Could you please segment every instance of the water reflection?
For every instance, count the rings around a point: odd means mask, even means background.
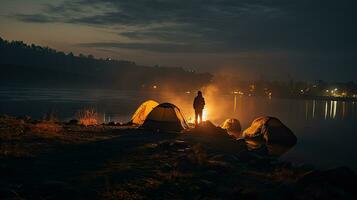
[[[244,97],[240,98],[234,99],[236,107],[231,109],[234,110],[234,116],[245,123],[248,123],[260,116],[264,116],[264,115],[277,117],[285,122],[286,121],[315,121],[344,120],[356,119],[357,117],[356,109],[357,105],[355,102],[348,101],[310,100],[279,99],[275,99],[267,100],[250,97]],[[229,113],[230,111],[225,112]]]
[[[321,119],[318,115],[322,114],[324,120],[344,120],[344,119],[356,117],[356,113],[353,111],[356,110],[356,106],[355,102],[337,101],[332,101],[334,100],[328,101],[306,100],[305,103],[305,119],[308,120],[311,116],[311,119]],[[325,105],[323,106],[323,110],[319,110],[320,105]],[[311,110],[309,107],[311,104]]]
[[[315,117],[315,112],[316,102],[317,101],[313,100],[313,107],[312,116],[313,120]]]

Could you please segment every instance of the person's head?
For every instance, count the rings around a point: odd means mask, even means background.
[[[202,96],[202,92],[200,91],[198,91],[197,94],[198,96]]]

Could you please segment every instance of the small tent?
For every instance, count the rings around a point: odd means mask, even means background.
[[[269,142],[270,143],[276,143],[295,144],[297,140],[296,136],[293,133],[293,132],[278,119],[274,117],[259,117],[253,121],[250,127],[246,129],[243,133],[243,137],[248,138],[257,138],[261,137],[265,139],[265,141]]]
[[[142,125],[150,112],[157,106],[159,105],[156,101],[150,100],[143,102],[138,108],[133,115],[131,119],[131,122],[134,124],[138,125]]]
[[[189,128],[189,127],[183,115],[179,109],[179,108],[174,105],[170,103],[162,103],[154,108],[149,114],[145,120],[141,127],[145,129],[157,130],[164,131],[181,131],[181,130]]]

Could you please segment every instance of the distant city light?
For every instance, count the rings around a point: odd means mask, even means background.
[[[153,89],[157,89],[157,86],[155,85],[154,84]]]

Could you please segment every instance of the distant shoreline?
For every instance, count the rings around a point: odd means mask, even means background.
[[[33,86],[35,87],[27,86],[18,86],[12,85],[14,86],[7,85],[9,86],[0,86],[0,90],[14,89],[25,90],[37,89],[41,90],[48,89],[54,90],[52,89],[63,90],[104,90],[113,91],[134,92],[154,92],[152,93],[160,92],[164,92],[159,89],[130,89],[110,88],[100,87],[96,88],[84,87],[57,87],[51,86],[43,87]],[[322,96],[299,96],[293,95],[291,96],[274,96],[271,98],[276,99],[285,99],[306,100],[328,101],[354,102],[357,102],[357,98],[349,97],[344,97]],[[244,95],[241,97],[264,97],[266,96],[256,95],[250,96]],[[231,94],[229,94],[231,93],[222,92],[221,95],[230,95],[235,96]],[[184,90],[177,91],[177,93],[181,93],[185,92],[187,94],[185,90],[183,89]],[[193,91],[192,90],[191,93],[187,93],[192,95]]]

